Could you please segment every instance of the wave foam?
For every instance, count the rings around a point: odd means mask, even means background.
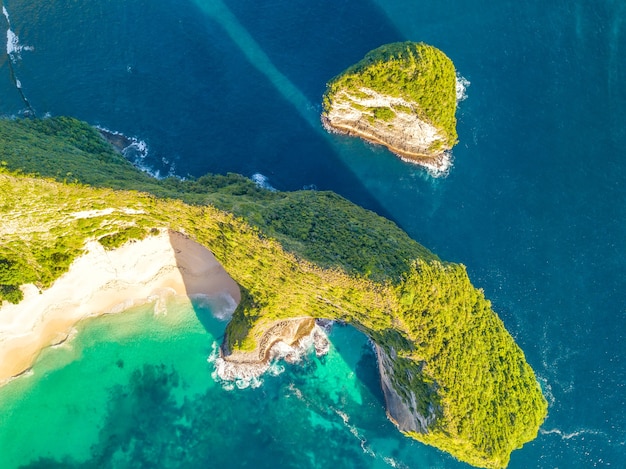
[[[21,55],[20,55],[22,51],[33,51],[35,47],[29,46],[21,45],[18,36],[11,28],[10,18],[8,12],[3,5],[3,15],[5,16],[8,26],[6,35],[7,39],[6,46],[6,51],[13,63],[17,63],[17,60],[21,59]]]
[[[457,72],[456,77],[456,99],[458,103],[467,99],[467,88],[470,86],[471,82],[459,74]]]
[[[597,430],[589,429],[582,429],[578,430],[568,433],[556,428],[548,430],[540,429],[539,432],[544,435],[555,434],[561,437],[561,439],[566,440],[572,439],[577,437],[581,437],[585,435],[592,435],[606,437],[606,433]]]
[[[436,162],[432,162],[417,161],[399,156],[402,161],[418,166],[424,170],[429,177],[436,178],[445,178],[449,175],[454,163],[454,158],[452,152],[448,151],[441,154]]]
[[[268,177],[260,173],[255,173],[251,176],[251,180],[259,187],[270,191],[277,191],[269,182],[269,181]]]
[[[376,454],[367,444],[367,439],[361,434],[356,426],[350,423],[350,419],[348,415],[344,412],[338,409],[331,407],[330,409],[334,411],[342,420],[344,425],[356,439],[358,439],[361,447],[364,453],[374,458],[378,457]]]
[[[215,346],[207,361],[214,364],[214,370],[211,377],[223,386],[227,383],[234,383],[237,388],[242,389],[249,387],[255,388],[262,384],[261,376],[267,372],[274,377],[285,371],[285,367],[279,361],[283,361],[292,364],[300,363],[303,358],[314,351],[317,357],[327,354],[330,347],[330,343],[324,330],[320,325],[316,324],[311,333],[307,336],[301,339],[297,345],[291,346],[281,341],[273,345],[269,353],[269,360],[265,362],[239,363],[229,361],[218,355]]]
[[[122,153],[122,155],[136,167],[142,171],[157,179],[162,179],[166,176],[162,176],[159,170],[155,170],[146,164],[145,161],[149,154],[149,147],[146,141],[134,137],[130,137],[118,131],[111,130],[96,124],[95,128],[99,130],[102,135],[116,148]],[[173,176],[173,164],[169,170],[167,176]],[[164,164],[168,165],[169,163],[164,157],[162,160]]]

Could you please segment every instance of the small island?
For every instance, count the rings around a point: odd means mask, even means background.
[[[456,122],[456,73],[452,61],[442,52],[433,46],[412,42],[399,42],[382,46],[370,52],[361,60],[330,81],[323,99],[322,123],[328,131],[361,137],[368,142],[383,145],[404,160],[421,165],[434,175],[446,173],[451,163],[448,151],[457,143]]]
[[[168,295],[225,294],[231,300],[233,312],[221,350],[221,369],[225,377],[264,373],[277,345],[295,346],[318,333],[317,321],[328,320],[350,324],[374,342],[388,416],[404,434],[440,449],[476,467],[505,468],[513,451],[534,438],[547,413],[547,403],[530,365],[481,290],[472,286],[464,265],[446,262],[412,239],[394,223],[331,192],[303,191],[285,192],[265,190],[241,175],[207,175],[197,179],[154,179],[131,165],[97,130],[72,118],[62,118],[0,120],[0,190],[3,194],[0,260],[0,383],[29,369],[41,349],[67,339],[75,322],[86,316],[124,311],[125,307]]]

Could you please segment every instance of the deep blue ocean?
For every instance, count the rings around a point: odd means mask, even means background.
[[[139,163],[154,173],[199,176],[207,172],[266,176],[269,184],[281,190],[329,189],[389,218],[443,259],[465,264],[475,286],[483,289],[539,377],[549,403],[549,414],[537,439],[512,454],[510,468],[551,468],[626,467],[626,68],[626,2],[622,0],[489,1],[429,0],[101,0],[3,0],[0,38],[9,27],[8,50],[0,52],[0,116],[20,116],[31,109],[38,115],[70,115],[146,142],[148,151]],[[231,389],[211,379],[211,364],[206,361],[224,328],[218,320],[209,332],[195,322],[203,308],[188,316],[175,304],[169,318],[181,326],[175,338],[165,333],[172,327],[133,311],[124,319],[110,317],[88,324],[70,348],[45,352],[33,376],[12,382],[0,392],[0,467],[102,467],[469,468],[439,451],[403,437],[385,417],[374,356],[361,334],[339,326],[330,334],[334,347],[325,359],[310,357],[300,366],[284,365],[257,387]],[[423,41],[443,49],[469,84],[457,111],[459,143],[453,150],[454,164],[448,177],[435,179],[381,149],[351,138],[325,134],[319,120],[324,83],[380,44],[402,40]],[[151,325],[132,333],[132,315]],[[129,324],[123,338],[115,320]]]

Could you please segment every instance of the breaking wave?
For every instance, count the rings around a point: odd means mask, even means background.
[[[6,34],[7,38],[6,47],[7,54],[9,58],[8,65],[10,76],[26,108],[23,114],[35,116],[36,114],[28,99],[26,97],[23,91],[21,82],[18,78],[15,73],[14,65],[21,59],[21,51],[32,51],[35,49],[31,46],[25,46],[20,44],[19,37],[11,28],[10,16],[5,6],[2,4],[2,12],[6,20],[7,26],[7,30]]]
[[[148,144],[144,140],[134,137],[130,137],[118,131],[114,131],[96,124],[95,128],[99,130],[102,135],[130,162],[136,167],[142,171],[157,179],[162,179],[169,176],[174,176],[173,171],[173,165],[171,165],[167,175],[163,176],[160,171],[149,166],[146,162],[149,152]],[[171,163],[163,157],[162,163],[167,166]]]
[[[255,388],[261,386],[264,381],[260,378],[263,374],[268,373],[273,376],[277,376],[284,372],[285,368],[282,362],[293,364],[301,362],[304,357],[313,352],[319,357],[329,353],[330,343],[323,327],[316,324],[311,333],[299,341],[296,345],[292,346],[280,341],[273,345],[270,351],[268,362],[246,362],[242,363],[229,361],[220,356],[219,346],[215,341],[212,352],[206,360],[214,365],[214,370],[210,376],[228,390],[234,389],[233,385],[239,389],[250,387]]]
[[[255,173],[251,176],[251,180],[259,187],[270,191],[277,191],[269,182],[269,181],[268,177],[260,173]]]
[[[7,35],[6,51],[14,64],[21,58],[20,53],[23,51],[32,51],[35,49],[31,46],[25,46],[20,44],[19,37],[14,32],[11,28],[11,24],[9,14],[5,6],[3,4],[2,9],[3,15],[4,15],[8,26],[6,35]]]
[[[457,73],[456,78],[456,97],[457,103],[463,101],[467,98],[467,88],[471,85],[470,81],[465,78]]]

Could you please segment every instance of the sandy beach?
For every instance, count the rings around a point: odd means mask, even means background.
[[[127,244],[115,250],[106,251],[96,240],[88,243],[85,255],[75,260],[68,272],[61,277],[48,289],[40,291],[33,285],[24,286],[24,299],[17,306],[4,301],[0,310],[0,385],[29,369],[42,349],[65,341],[78,321],[88,317],[121,312],[131,307],[148,303],[155,303],[155,314],[165,313],[165,300],[172,295],[191,296],[203,295],[213,296],[229,294],[237,304],[240,300],[239,287],[218,262],[210,251],[194,241],[179,233],[163,230],[161,234]]]

